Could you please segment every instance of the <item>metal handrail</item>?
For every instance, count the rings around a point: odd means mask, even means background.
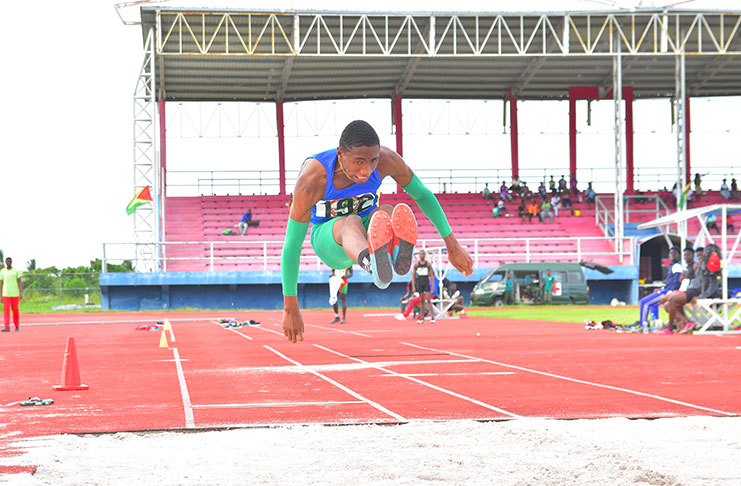
[[[167,262],[190,261],[199,261],[208,262],[209,271],[213,273],[215,263],[221,261],[261,261],[263,270],[267,271],[271,263],[280,261],[281,255],[268,255],[268,246],[281,246],[285,243],[281,240],[256,240],[252,241],[196,241],[141,243],[124,242],[104,243],[102,265],[105,274],[109,262],[118,262],[126,260],[137,260],[137,258],[111,257],[115,247],[128,247],[135,256],[141,253],[135,250],[141,246],[154,245],[157,251],[152,252],[154,262],[145,262],[140,268],[154,268],[167,271]],[[626,264],[635,264],[634,251],[635,246],[633,237],[623,238],[625,251],[617,252],[584,251],[583,246],[584,241],[606,241],[613,242],[614,238],[590,236],[586,237],[517,237],[495,238],[462,238],[457,241],[470,250],[475,268],[483,258],[496,258],[500,259],[525,256],[526,262],[536,261],[538,257],[574,257],[575,261],[602,256],[613,256],[627,258]],[[158,251],[168,247],[199,245],[208,249],[207,254],[202,256],[169,256],[168,252]],[[552,243],[555,242],[576,242],[576,251],[555,252],[551,251],[534,251],[533,247],[538,243]],[[261,248],[260,255],[217,255],[219,247]],[[498,243],[518,243],[524,247],[524,251],[484,251],[481,246]],[[419,249],[436,248],[444,245],[444,241],[439,238],[417,240]],[[319,270],[325,267],[315,254],[302,251],[302,258],[310,258],[309,262]],[[308,250],[310,244],[306,241],[303,246]]]

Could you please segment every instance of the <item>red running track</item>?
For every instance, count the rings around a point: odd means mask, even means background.
[[[587,331],[580,324],[480,318],[441,320],[434,324],[396,321],[391,315],[363,317],[352,309],[347,325],[330,325],[331,311],[305,311],[306,341],[295,345],[284,340],[280,325],[281,312],[224,313],[144,313],[37,315],[24,317],[21,332],[2,333],[0,342],[0,434],[0,455],[17,454],[8,446],[9,440],[49,434],[223,427],[264,424],[401,422],[413,420],[504,419],[528,416],[559,418],[599,418],[616,416],[640,418],[700,415],[725,416],[741,414],[741,336],[618,334],[609,330]],[[59,384],[66,337],[75,337],[82,379],[91,388],[86,391],[56,392],[51,385]],[[167,333],[169,348],[160,348],[160,332],[134,330],[142,321],[160,321],[171,318],[172,331]],[[262,321],[260,326],[228,330],[212,321],[219,316]],[[22,407],[14,403],[32,396],[55,399],[53,406]],[[13,471],[5,465],[0,472]]]

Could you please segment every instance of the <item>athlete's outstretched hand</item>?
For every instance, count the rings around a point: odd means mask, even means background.
[[[452,232],[451,234],[444,238],[448,254],[449,262],[462,274],[467,277],[473,274],[473,262],[466,249],[459,244]]]
[[[304,323],[297,302],[296,297],[284,297],[284,310],[282,323],[283,325],[284,334],[288,340],[294,343],[298,341],[303,341]]]

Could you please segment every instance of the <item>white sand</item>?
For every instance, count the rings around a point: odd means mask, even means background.
[[[741,485],[741,418],[690,417],[649,420],[608,419],[596,420],[572,420],[520,419],[511,421],[482,423],[472,421],[416,422],[395,426],[362,425],[344,426],[304,425],[187,433],[122,433],[98,436],[56,436],[26,440],[16,443],[29,451],[23,456],[0,458],[0,464],[38,464],[37,474],[6,475],[5,480],[20,485],[115,485],[138,484],[177,485],[368,485],[565,485],[677,485],[692,486],[715,485]]]

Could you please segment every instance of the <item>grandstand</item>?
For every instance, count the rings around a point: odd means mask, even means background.
[[[166,216],[170,223],[167,228],[166,240],[178,244],[166,246],[166,271],[271,271],[279,269],[280,256],[288,215],[288,196],[259,196],[213,196],[168,198]],[[492,217],[492,205],[487,205],[479,193],[437,194],[459,241],[466,246],[474,259],[476,267],[491,268],[505,262],[546,261],[571,261],[590,260],[605,265],[620,265],[619,260],[612,247],[612,240],[606,237],[594,223],[595,209],[577,201],[573,207],[581,214],[575,217],[569,209],[563,209],[553,223],[527,222],[523,224],[517,214],[517,208],[510,203],[506,216]],[[435,229],[407,194],[382,194],[381,202],[392,204],[404,202],[412,207],[419,222],[421,240],[418,247],[440,247],[442,243]],[[221,235],[223,230],[233,228],[247,207],[253,208],[253,219],[260,222],[259,227],[250,228],[246,235]],[[314,255],[307,238],[302,255],[302,269],[328,270]]]
[[[677,149],[677,186],[683,188],[691,173],[689,142],[689,105],[691,97],[741,95],[741,34],[737,26],[741,14],[668,9],[663,11],[506,14],[320,12],[189,9],[145,6],[140,10],[144,55],[134,95],[134,189],[151,186],[154,204],[140,208],[134,215],[134,251],[120,257],[111,243],[104,248],[101,288],[104,308],[137,309],[145,308],[250,306],[281,307],[280,256],[290,197],[287,181],[283,104],[296,101],[377,98],[391,100],[391,117],[397,152],[403,155],[402,99],[498,99],[507,103],[512,178],[520,176],[516,103],[520,100],[569,100],[569,177],[577,177],[577,100],[612,100],[614,104],[615,198],[605,193],[594,208],[574,199],[574,214],[563,210],[553,223],[520,223],[515,206],[508,205],[510,217],[493,217],[479,194],[436,190],[458,239],[474,257],[475,274],[467,278],[453,270],[449,275],[464,293],[484,274],[501,263],[523,261],[591,261],[610,268],[609,276],[587,271],[593,302],[608,302],[612,296],[632,303],[637,300],[639,270],[647,257],[637,243],[658,237],[657,230],[642,232],[635,225],[667,214],[666,205],[630,201],[634,187],[633,100],[672,97]],[[166,102],[233,102],[274,102],[278,152],[274,193],[248,196],[200,195],[193,197],[167,197]],[[316,258],[305,241],[299,278],[301,306],[325,306],[327,269]],[[361,271],[354,280],[364,286],[363,306],[389,305],[396,299],[391,289],[382,297]],[[134,257],[139,274],[115,275],[104,272],[106,261]],[[435,231],[412,203],[421,225],[421,247],[435,249],[443,246]],[[248,206],[259,226],[250,227],[246,235],[221,235],[234,227]],[[697,232],[696,221],[672,235],[658,235],[668,243]],[[404,193],[384,194],[381,202],[411,202]],[[659,263],[667,248],[656,248],[650,259]],[[701,204],[718,202],[717,195],[706,195]],[[438,253],[437,266],[445,265],[445,254]],[[405,282],[398,278],[391,284],[400,288]]]

